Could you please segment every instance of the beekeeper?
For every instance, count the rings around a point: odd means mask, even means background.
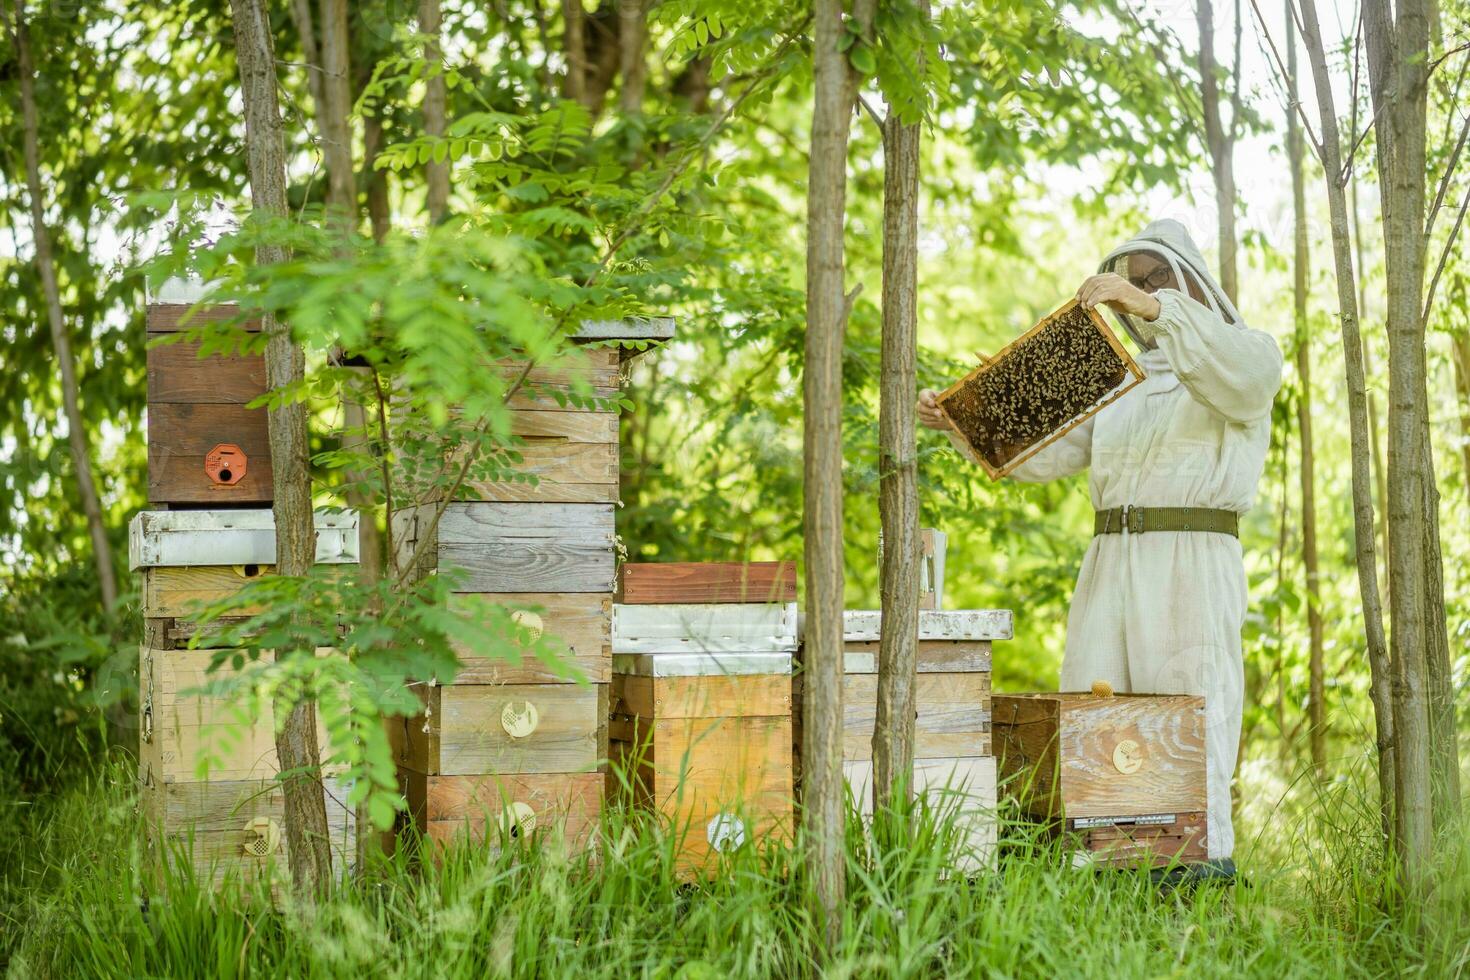
[[[1205,696],[1209,855],[1214,870],[1234,875],[1230,790],[1242,720],[1244,686],[1241,641],[1248,596],[1238,531],[1239,517],[1252,506],[1268,450],[1272,401],[1281,383],[1282,354],[1271,335],[1249,328],[1210,274],[1201,253],[1180,222],[1161,219],[1110,253],[1076,292],[1083,307],[1108,306],[1142,351],[1137,361],[1148,378],[1011,472],[1014,479],[1042,483],[1090,469],[1090,494],[1095,513],[1094,536],[1083,560],[1069,616],[1060,690],[1085,691],[1099,679],[1121,692],[1201,695]],[[949,431],[932,389],[919,395],[918,415],[924,426]],[[949,438],[969,457],[968,448],[952,430]]]

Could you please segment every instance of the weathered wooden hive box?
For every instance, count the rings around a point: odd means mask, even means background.
[[[1013,636],[1013,622],[1010,610],[921,610],[919,618],[919,640],[917,661],[914,788],[937,810],[951,815],[966,840],[958,871],[975,870],[991,862],[996,838],[996,765],[992,754],[991,713],[992,642]],[[844,613],[843,741],[845,778],[863,813],[872,813],[872,738],[876,719],[877,673],[881,615],[878,611],[848,611]],[[798,720],[796,751],[800,758],[800,708],[803,684],[799,672],[792,685]]]
[[[497,842],[550,832],[576,847],[593,841],[606,781],[608,697],[611,668],[610,636],[616,553],[614,512],[618,496],[618,412],[578,407],[570,392],[609,400],[620,393],[623,348],[591,346],[575,351],[555,367],[533,366],[510,401],[512,434],[519,436],[517,474],[532,479],[468,480],[463,493],[478,499],[449,502],[436,522],[437,502],[401,511],[394,518],[394,543],[401,560],[423,547],[418,576],[452,571],[457,580],[450,604],[488,603],[516,610],[522,624],[552,640],[580,678],[569,678],[492,641],[459,647],[461,667],[452,681],[419,687],[425,713],[392,726],[400,778],[413,823],[427,839],[441,844],[460,836]],[[664,340],[673,335],[671,319],[584,322],[574,341]],[[513,380],[524,372],[524,362],[508,362],[496,368]]]
[[[263,354],[214,354],[201,358],[201,341],[162,343],[180,332],[238,318],[238,308],[226,305],[196,308],[194,301],[204,294],[201,286],[174,293],[179,302],[153,302],[146,309],[148,346],[146,358],[149,501],[155,505],[224,507],[268,505],[273,500],[272,471],[265,407],[246,407],[267,391]],[[239,323],[234,328],[257,334],[261,325],[257,319]]]
[[[998,694],[995,698],[996,749],[1005,793],[1015,795],[1024,812],[1069,835],[1075,860],[1122,864],[1204,860],[1207,852],[1205,727],[1204,698],[1189,696],[1149,695],[1097,696],[1087,693]]]
[[[275,559],[275,531],[269,510],[142,512],[130,523],[130,565],[143,573],[142,607],[145,633],[139,656],[140,708],[139,743],[140,806],[148,820],[150,846],[160,861],[184,855],[202,880],[216,882],[235,872],[249,879],[272,871],[278,878],[287,872],[287,856],[283,841],[283,801],[270,707],[254,715],[241,701],[205,689],[212,681],[239,675],[232,664],[210,674],[208,666],[219,651],[217,638],[200,632],[195,618],[202,607],[230,597],[250,579],[272,572]],[[356,861],[356,816],[346,803],[348,786],[329,774],[323,781],[335,867],[344,872]],[[343,565],[357,561],[357,519],[354,514],[316,514],[318,563]],[[261,665],[245,663],[238,670],[259,670]]]
[[[628,785],[635,805],[663,813],[678,844],[678,868],[686,875],[708,874],[718,867],[720,855],[788,836],[793,824],[792,718],[790,677],[796,642],[796,602],[727,602],[623,604],[614,607],[614,664],[610,735],[614,771],[609,776],[610,792]],[[706,594],[739,595],[738,583],[729,581]],[[794,595],[794,575],[788,571],[789,593]],[[625,581],[624,595],[640,591]],[[676,569],[669,583],[684,574]]]

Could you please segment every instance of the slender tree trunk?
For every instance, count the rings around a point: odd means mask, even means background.
[[[1207,149],[1210,154],[1217,201],[1220,272],[1220,285],[1234,304],[1237,298],[1237,243],[1235,211],[1237,196],[1233,165],[1233,151],[1237,118],[1232,118],[1228,127],[1224,125],[1221,115],[1221,98],[1217,76],[1218,65],[1214,55],[1213,10],[1211,0],[1197,0],[1196,17],[1200,35],[1198,64],[1201,77],[1201,96]],[[1237,54],[1236,77],[1232,79],[1232,87],[1237,93],[1240,87],[1239,70],[1239,6],[1237,2],[1236,14],[1237,34]],[[1238,115],[1238,97],[1231,96]]]
[[[375,161],[384,143],[382,120],[376,116],[367,116],[364,121],[364,167],[366,174],[366,201],[370,229],[374,241],[380,244],[385,240],[391,224],[391,215],[386,172],[375,166]]]
[[[1303,558],[1307,591],[1310,647],[1309,662],[1309,742],[1312,765],[1319,779],[1326,774],[1326,737],[1324,697],[1323,624],[1321,617],[1316,522],[1311,404],[1311,356],[1308,317],[1309,247],[1303,167],[1304,151],[1303,135],[1296,110],[1299,100],[1297,45],[1293,18],[1288,15],[1286,37],[1288,76],[1287,140],[1294,209],[1294,310],[1297,371],[1301,388],[1297,404],[1301,460],[1300,474],[1302,517]]]
[[[1466,495],[1470,497],[1470,329],[1463,328],[1451,338],[1451,348],[1457,397],[1460,434],[1460,451],[1465,480]]]
[[[1276,718],[1281,741],[1280,760],[1285,763],[1291,760],[1293,739],[1287,738],[1286,710],[1288,691],[1286,672],[1284,613],[1284,602],[1280,601],[1285,591],[1285,572],[1288,537],[1288,518],[1289,510],[1287,484],[1288,453],[1283,439],[1280,449],[1279,479],[1281,488],[1277,549],[1277,566],[1276,571],[1278,596],[1275,628],[1277,643],[1276,667],[1277,681]]]
[[[901,121],[898,107],[889,102],[883,129],[884,159],[884,194],[879,443],[879,510],[883,544],[881,562],[881,625],[875,726],[872,741],[874,810],[907,802],[912,780],[915,747],[916,685],[921,547],[917,485],[917,456],[915,410],[917,394],[917,269],[918,201],[921,123]],[[927,2],[922,2],[918,16],[927,17]]]
[[[321,113],[326,102],[323,86],[322,69],[323,65],[317,40],[317,33],[311,7],[311,0],[291,0],[290,11],[291,17],[296,28],[306,67],[305,73],[309,92],[317,112]]]
[[[814,96],[808,190],[807,297],[804,379],[804,543],[807,613],[804,643],[803,788],[809,869],[829,950],[840,942],[845,888],[842,714],[844,568],[843,533],[842,353],[850,300],[844,296],[844,240],[846,161],[852,101],[846,61],[840,46],[844,36],[842,0],[816,0],[814,11]]]
[[[1384,629],[1376,559],[1368,413],[1352,251],[1341,155],[1341,142],[1324,47],[1314,0],[1301,0],[1303,42],[1307,51],[1317,94],[1322,133],[1320,153],[1327,186],[1349,411],[1355,554],[1371,678],[1379,768],[1380,807],[1385,838],[1391,838],[1396,821],[1394,816],[1399,764],[1390,665]]]
[[[350,117],[353,100],[347,0],[320,0],[320,42],[303,40],[303,49],[320,50],[321,70],[309,73],[320,76],[318,114],[328,178],[327,208],[330,221],[346,235],[357,229],[360,220],[353,149],[354,137]],[[361,489],[349,489],[346,494],[348,504],[359,513],[359,548],[360,570],[366,580],[374,583],[383,575],[383,546],[372,495]],[[343,398],[343,448],[350,452],[364,453],[368,443],[365,436],[367,415],[359,398]],[[359,484],[364,478],[361,470],[348,470],[346,477],[350,484]],[[298,30],[309,25],[309,12],[299,19]]]
[[[231,0],[232,18],[244,106],[248,168],[254,209],[267,215],[283,217],[287,214],[284,146],[277,97],[273,37],[264,0]],[[322,787],[314,701],[301,699],[278,722],[276,746],[283,777],[285,830],[293,880],[298,890],[318,895],[331,882],[331,855]],[[310,480],[306,406],[296,400],[268,410],[268,432],[272,458],[277,571],[286,576],[306,576],[314,563],[315,539]],[[268,339],[265,356],[268,387],[274,390],[300,383],[304,375],[304,351],[292,341],[289,328],[267,314],[261,323]],[[272,244],[257,247],[256,263],[267,266],[285,260],[285,250]],[[314,655],[309,651],[291,651],[289,655]]]
[[[582,0],[562,0],[564,31],[563,44],[567,67],[563,85],[563,98],[585,103],[587,85],[586,26]]]
[[[620,110],[627,115],[641,112],[646,87],[647,67],[645,52],[646,42],[646,14],[643,0],[617,0],[620,24],[619,35],[619,70],[622,82],[619,98]]]
[[[39,124],[34,91],[34,69],[30,49],[24,0],[16,0],[13,21],[7,9],[0,6],[0,13],[6,14],[19,76],[23,125],[23,152],[31,214],[36,266],[46,304],[51,340],[58,367],[68,431],[69,448],[83,510],[88,527],[104,610],[110,615],[117,602],[116,573],[99,494],[92,467],[91,450],[79,402],[79,386],[74,355],[64,317],[45,210],[39,163]]]
[[[442,69],[442,51],[440,42],[441,22],[440,0],[419,0],[419,29],[426,37],[424,56],[431,65],[430,76],[426,79],[423,109],[426,136],[443,137],[446,131],[447,91]],[[431,161],[426,166],[427,189],[426,196],[430,221],[436,225],[447,215],[450,186],[449,163]]]
[[[1384,605],[1391,608],[1391,594],[1387,587],[1387,566],[1390,550],[1386,520],[1387,476],[1379,424],[1380,414],[1377,397],[1369,388],[1367,408],[1372,461],[1377,496],[1376,527],[1380,542]],[[1350,203],[1354,245],[1358,270],[1357,291],[1360,315],[1366,317],[1368,309],[1366,283],[1367,275],[1364,257],[1360,212],[1358,206],[1356,176],[1350,178]],[[1362,356],[1366,383],[1375,375],[1370,345],[1365,334],[1362,339]]]
[[[1386,0],[1364,2],[1364,23],[1371,92],[1376,117],[1383,122],[1376,131],[1384,228],[1390,387],[1388,421],[1388,519],[1393,548],[1388,569],[1394,597],[1391,641],[1398,784],[1395,832],[1402,880],[1409,892],[1423,890],[1432,869],[1434,832],[1433,780],[1435,751],[1429,704],[1430,629],[1444,629],[1443,610],[1433,611],[1429,567],[1430,522],[1437,522],[1437,508],[1425,509],[1435,495],[1431,459],[1428,454],[1425,334],[1422,313],[1424,268],[1424,205],[1428,16],[1424,0],[1398,0],[1396,14]]]

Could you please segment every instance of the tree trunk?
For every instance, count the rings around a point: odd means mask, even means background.
[[[29,43],[24,0],[15,0],[14,20],[9,25],[19,77],[23,124],[23,152],[31,214],[36,266],[44,296],[52,345],[57,361],[67,423],[69,449],[77,480],[77,486],[90,536],[104,611],[111,616],[117,601],[116,572],[91,459],[91,450],[79,403],[79,387],[76,364],[64,318],[49,230],[47,226],[39,164],[39,125],[34,88],[34,70]]]
[[[328,178],[327,208],[329,219],[346,235],[357,229],[360,221],[350,115],[353,102],[347,0],[322,0],[319,7],[321,72],[319,89],[322,101],[316,103]],[[359,568],[365,580],[376,583],[383,571],[383,546],[372,496],[358,488],[346,492],[347,503],[359,513]],[[364,452],[368,443],[365,436],[366,414],[358,398],[343,398],[343,448],[350,452]],[[362,482],[362,471],[349,470],[345,476],[352,485]]]
[[[1288,76],[1287,139],[1294,212],[1294,310],[1297,371],[1301,388],[1297,408],[1301,458],[1300,472],[1303,556],[1306,584],[1310,646],[1308,719],[1310,756],[1315,773],[1320,778],[1326,774],[1326,747],[1323,630],[1320,602],[1314,479],[1314,463],[1311,410],[1311,357],[1307,305],[1309,274],[1308,232],[1303,167],[1304,150],[1303,135],[1296,110],[1299,100],[1297,48],[1293,18],[1288,15],[1286,37]]]
[[[562,0],[564,31],[563,44],[567,67],[563,85],[563,98],[585,103],[587,70],[585,16],[581,0]]]
[[[1374,532],[1374,515],[1367,404],[1351,240],[1341,159],[1341,143],[1327,63],[1314,0],[1301,0],[1303,39],[1312,69],[1322,130],[1321,158],[1327,186],[1349,411],[1355,554],[1371,678],[1379,768],[1380,809],[1385,838],[1391,838],[1394,826],[1398,760],[1394,706],[1390,691],[1391,673],[1379,591]]]
[[[1201,96],[1207,149],[1210,154],[1217,201],[1220,275],[1220,285],[1233,304],[1237,299],[1237,244],[1235,210],[1237,194],[1233,168],[1233,151],[1237,121],[1233,117],[1228,128],[1223,124],[1221,116],[1221,100],[1217,76],[1218,66],[1213,51],[1214,39],[1213,11],[1211,0],[1197,0],[1196,13],[1200,37],[1198,65],[1201,76]],[[1238,91],[1240,84],[1237,53],[1237,75],[1233,80],[1233,87]],[[1237,4],[1237,34],[1240,20]]]
[[[1423,319],[1425,138],[1427,82],[1427,9],[1423,0],[1399,0],[1396,17],[1387,0],[1364,2],[1364,26],[1373,109],[1381,124],[1375,131],[1384,226],[1390,388],[1388,422],[1388,519],[1393,548],[1388,568],[1394,597],[1391,642],[1398,784],[1395,817],[1400,876],[1408,892],[1422,891],[1432,870],[1434,833],[1433,780],[1435,750],[1429,710],[1430,630],[1444,630],[1443,608],[1434,613],[1428,565],[1431,523],[1437,523],[1437,510],[1425,508],[1434,495],[1432,461],[1428,453],[1425,336]]]
[[[1382,570],[1382,577],[1386,581],[1390,547],[1386,522],[1387,476],[1379,424],[1380,413],[1376,395],[1370,390],[1367,397],[1368,421],[1372,463],[1377,496],[1376,527],[1380,543]],[[1357,259],[1359,316],[1367,316],[1366,275],[1362,242],[1360,213],[1358,208],[1356,179],[1352,176],[1350,186],[1351,198],[1350,202],[1354,244]],[[1361,346],[1366,384],[1375,374],[1369,345],[1365,335]],[[1391,594],[1385,583],[1383,598],[1384,606],[1391,609]]]
[[[645,52],[646,42],[646,16],[643,0],[617,0],[620,24],[619,35],[619,70],[622,82],[619,98],[620,110],[627,115],[641,112],[646,87],[647,67]]]
[[[377,168],[374,163],[384,143],[382,121],[376,116],[367,116],[364,122],[364,167],[366,174],[366,201],[371,234],[375,242],[382,244],[390,228],[391,218],[386,171]]]
[[[917,397],[917,275],[918,203],[921,131],[919,122],[902,122],[898,107],[889,102],[883,130],[884,162],[882,301],[882,329],[880,366],[879,469],[879,510],[883,546],[881,550],[881,622],[875,727],[872,739],[874,810],[908,803],[914,764],[916,707],[916,684],[921,547],[919,521],[915,406]],[[917,16],[927,17],[927,2],[921,2]]]
[[[840,47],[844,32],[841,0],[816,0],[814,11],[814,96],[808,190],[807,297],[804,375],[804,545],[807,613],[804,644],[803,763],[803,797],[809,869],[829,950],[840,941],[845,884],[842,707],[844,577],[843,534],[842,354],[849,303],[844,296],[844,228],[846,161],[852,103],[846,61]]]
[[[286,216],[285,163],[271,27],[263,0],[230,0],[245,118],[248,168],[254,209],[277,218]],[[283,778],[285,829],[293,881],[302,893],[320,894],[331,881],[331,856],[320,770],[315,704],[304,698],[290,707],[276,734],[276,746]],[[268,409],[268,432],[272,459],[277,572],[286,576],[305,576],[314,564],[315,540],[310,479],[306,405],[295,401]],[[288,327],[266,314],[261,325],[268,338],[265,355],[268,387],[273,390],[299,383],[304,375],[304,352],[292,340]],[[285,260],[285,249],[272,245],[257,246],[256,261],[263,266]],[[290,655],[314,655],[309,651],[289,651]]]
[[[1458,406],[1460,437],[1460,451],[1465,480],[1467,495],[1470,495],[1470,330],[1463,329],[1451,337],[1451,349]]]
[[[443,137],[446,130],[446,110],[447,96],[445,79],[442,73],[442,53],[440,41],[441,23],[440,0],[419,0],[419,29],[426,37],[424,56],[431,66],[429,76],[426,80],[423,107],[426,136]],[[449,163],[430,161],[426,166],[427,189],[426,195],[430,223],[439,224],[447,214],[450,185]]]

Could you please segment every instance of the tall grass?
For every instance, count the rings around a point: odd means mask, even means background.
[[[272,902],[264,885],[229,884],[217,892],[175,871],[158,886],[143,853],[129,766],[121,757],[89,780],[0,830],[5,864],[0,892],[0,952],[16,977],[146,976],[639,977],[963,976],[1029,977],[1448,976],[1470,973],[1470,847],[1446,841],[1440,893],[1413,922],[1398,922],[1375,862],[1373,811],[1352,779],[1318,790],[1293,813],[1276,812],[1243,860],[1250,886],[1163,890],[1142,873],[1071,870],[1055,847],[1018,823],[1002,823],[1003,854],[996,870],[971,881],[950,873],[957,836],[946,815],[920,812],[904,835],[882,827],[870,839],[853,826],[848,839],[848,900],[842,947],[822,950],[795,849],[737,850],[719,877],[698,886],[681,883],[674,871],[674,840],[654,822],[610,812],[596,853],[569,856],[553,844],[499,852],[468,845],[451,849],[439,863],[386,860],[320,903]]]

